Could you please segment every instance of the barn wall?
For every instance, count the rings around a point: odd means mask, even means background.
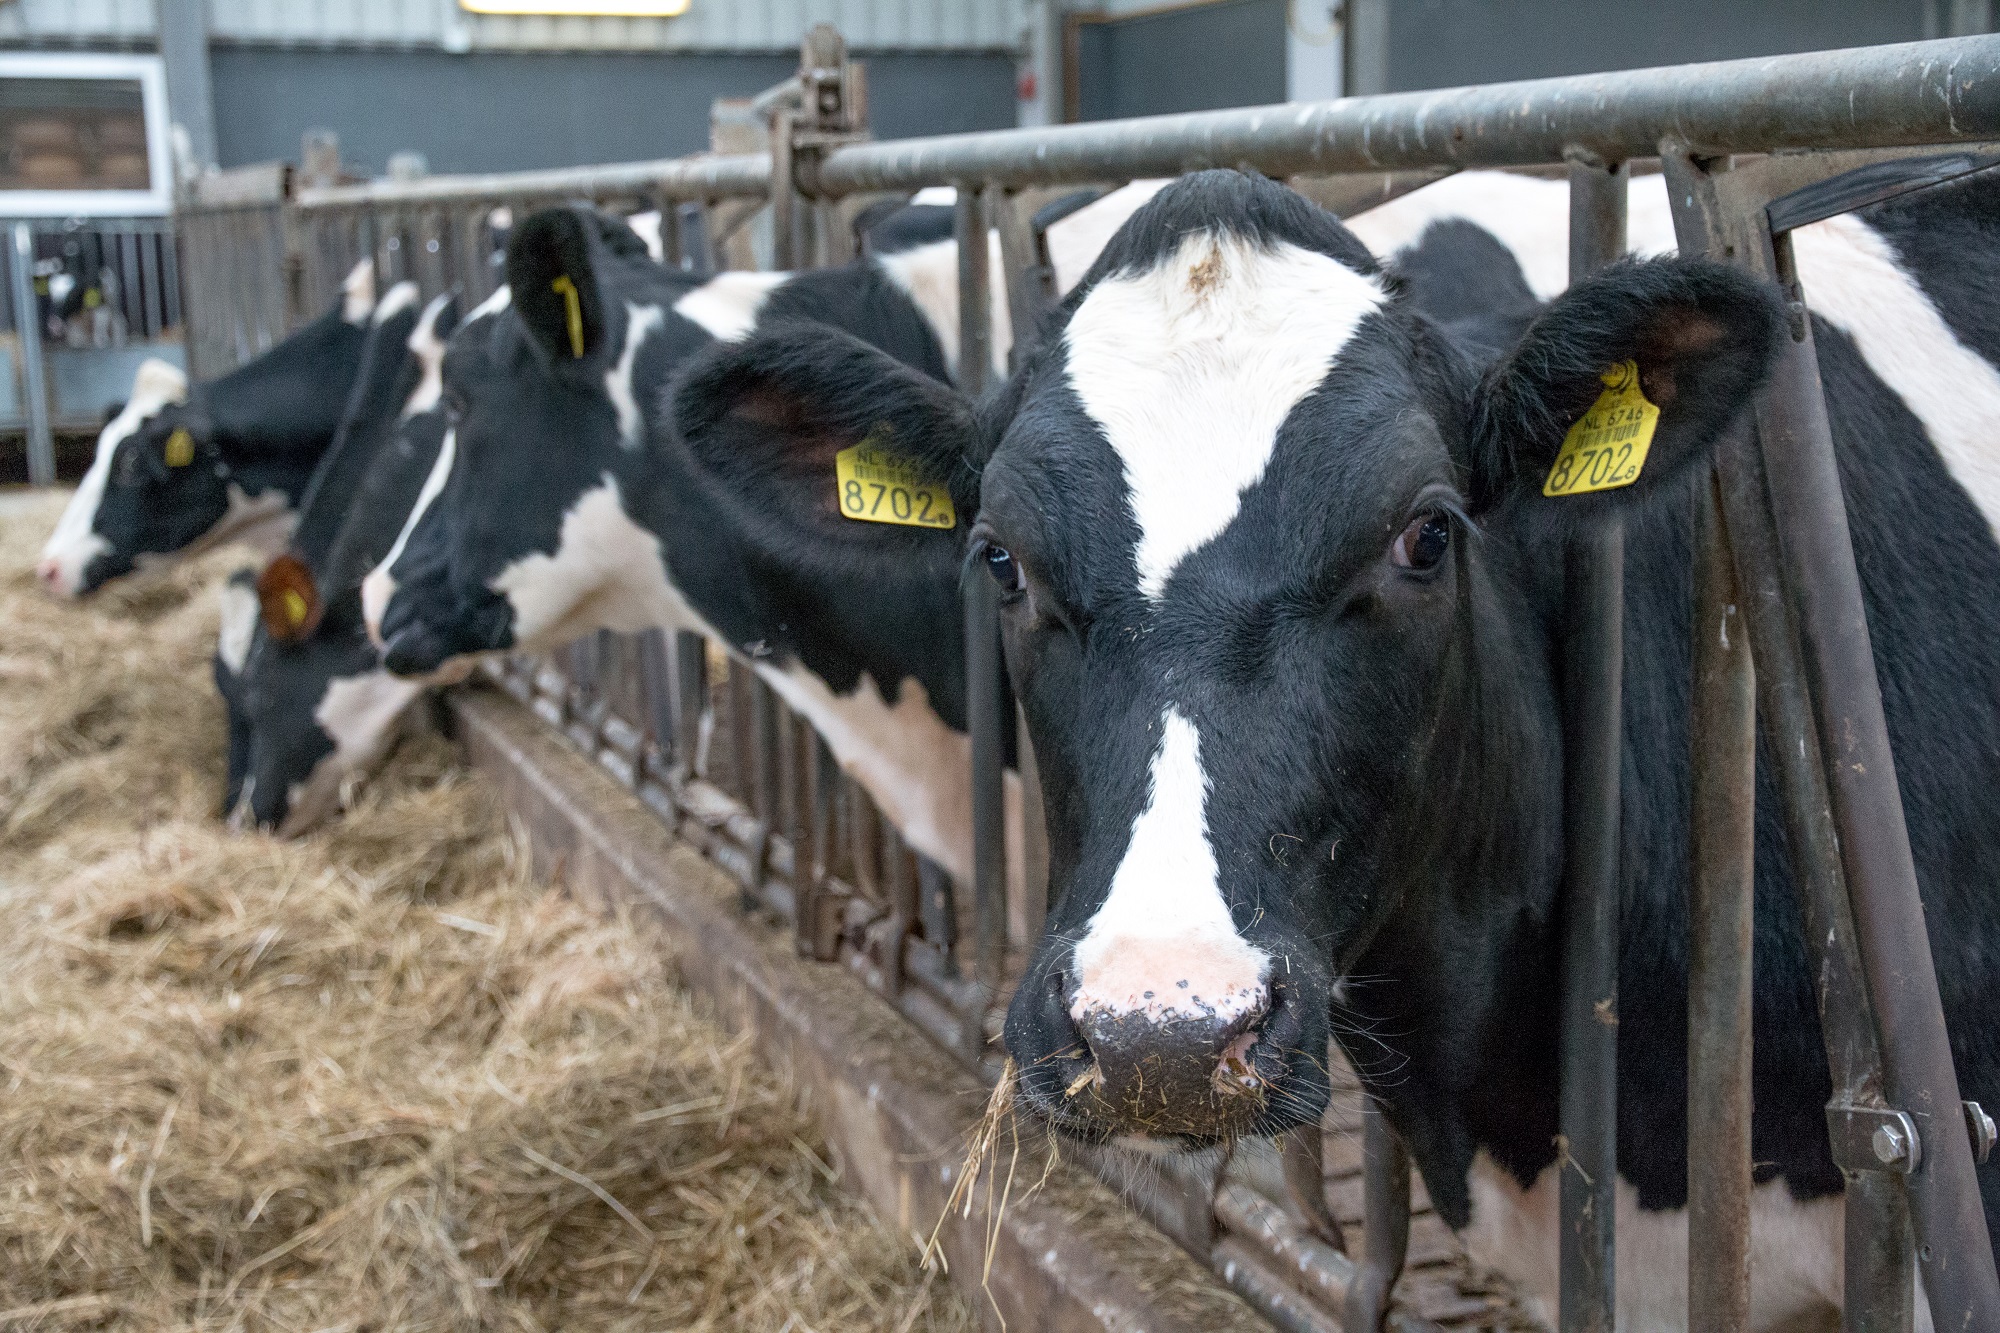
[[[403,148],[423,152],[433,172],[502,171],[671,157],[708,148],[709,103],[718,96],[748,96],[790,75],[797,67],[796,54],[527,54],[216,47],[211,58],[220,166],[298,157],[301,132],[321,126],[339,133],[344,161],[371,174],[383,171],[389,154]],[[1011,127],[1015,120],[1014,61],[1005,53],[862,53],[868,64],[871,120],[878,138]]]
[[[1223,0],[1219,3],[1077,25],[1078,118],[1086,121],[1279,102],[1287,97],[1286,0]]]

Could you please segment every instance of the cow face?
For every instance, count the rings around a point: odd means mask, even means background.
[[[187,462],[180,469],[171,468],[164,449],[175,428],[185,429],[188,382],[184,372],[161,360],[149,359],[140,366],[127,404],[101,431],[93,461],[43,549],[36,571],[43,588],[55,597],[72,598],[96,588],[106,580],[131,569],[137,548],[123,549],[105,533],[118,531],[112,520],[99,521],[100,510],[112,492],[114,475],[134,478],[155,473],[186,474],[194,467],[192,431],[188,437]],[[138,442],[143,435],[158,463],[145,458],[147,444]],[[130,507],[112,498],[113,508]]]
[[[381,637],[386,665],[401,675],[427,675],[453,656],[563,640],[574,625],[648,619],[620,609],[629,579],[662,578],[656,542],[625,517],[621,488],[639,467],[644,425],[633,384],[646,382],[671,300],[668,277],[621,222],[568,209],[539,212],[522,224],[509,245],[507,294],[474,315],[452,340],[443,365],[443,394],[450,422],[444,448],[397,545],[363,590],[372,630]]]
[[[1548,651],[1533,615],[1521,534],[1557,532],[1666,497],[1671,503],[1762,378],[1778,322],[1769,296],[1743,277],[1692,261],[1618,265],[1557,299],[1484,374],[1329,215],[1265,180],[1214,171],[1182,179],[1130,219],[1065,306],[1066,324],[975,424],[892,364],[748,383],[759,412],[795,411],[836,449],[894,413],[935,469],[958,457],[982,469],[967,562],[999,584],[1005,648],[1044,782],[1057,902],[1004,1029],[1027,1099],[1065,1130],[1190,1145],[1314,1121],[1326,1101],[1326,1039],[1366,1040],[1341,1022],[1349,979],[1381,965],[1392,932],[1449,928],[1463,882],[1507,882],[1518,912],[1547,909],[1560,767]],[[1659,415],[1643,472],[1623,489],[1545,499],[1541,491],[1568,430],[1606,389],[1602,374],[1628,360]],[[832,353],[799,346],[798,359],[822,367]],[[1380,1067],[1373,1048],[1354,1053],[1357,1068]]]

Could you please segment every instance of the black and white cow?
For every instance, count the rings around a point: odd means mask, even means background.
[[[78,597],[150,560],[172,558],[238,540],[273,553],[284,545],[293,508],[340,422],[359,364],[360,352],[371,317],[379,314],[371,268],[364,262],[348,277],[337,305],[253,361],[189,394],[186,378],[157,360],[143,363],[126,406],[101,433],[94,460],[44,548],[36,571],[45,590],[60,598]]]
[[[789,703],[820,725],[836,755],[902,826],[911,845],[953,872],[969,872],[969,742],[964,729],[962,649],[949,543],[942,577],[931,565],[870,573],[871,584],[833,602],[801,599],[781,568],[738,540],[710,497],[704,474],[655,428],[661,389],[691,353],[775,322],[823,321],[886,351],[924,377],[946,384],[958,361],[955,243],[947,239],[804,274],[725,273],[706,280],[657,266],[618,239],[623,227],[560,209],[524,221],[511,240],[508,296],[469,317],[450,343],[443,379],[453,422],[437,467],[390,559],[371,577],[364,595],[392,670],[422,676],[467,653],[554,646],[594,629],[698,628],[738,647]],[[1005,320],[996,326],[996,371],[1007,353]],[[579,293],[574,321],[558,283]],[[924,533],[906,528],[912,551],[925,550]]]
[[[265,570],[252,596],[254,626],[242,668],[243,779],[232,822],[275,829],[285,837],[307,832],[339,807],[346,785],[367,773],[389,750],[422,686],[387,674],[362,622],[360,581],[386,554],[430,471],[442,442],[446,419],[440,402],[445,345],[457,324],[456,299],[448,294],[377,328],[342,431],[307,493],[291,548]]]
[[[1563,713],[1558,668],[1567,540],[1596,515],[1622,513],[1627,534],[1619,1095],[1619,1326],[1686,1327],[1686,915],[1692,495],[1717,438],[1758,389],[1782,326],[1775,296],[1732,271],[1676,258],[1622,263],[1559,295],[1515,333],[1462,336],[1427,316],[1336,220],[1266,180],[1213,171],[1171,185],[1129,221],[1063,308],[1060,326],[1023,371],[982,407],[838,333],[777,328],[706,356],[680,391],[676,413],[693,454],[717,460],[773,422],[793,437],[736,474],[794,565],[838,586],[902,557],[887,534],[834,518],[829,459],[882,424],[978,518],[964,544],[970,563],[1000,582],[1008,662],[1037,749],[1059,899],[1005,1027],[1027,1101],[1068,1131],[1168,1150],[1314,1121],[1328,1094],[1319,1052],[1332,1034],[1410,1144],[1435,1204],[1476,1253],[1554,1308]],[[2000,779],[2000,370],[2000,182],[1977,178],[1795,232],[1960,1081],[1968,1098],[2000,1101],[2000,1043],[1983,1020],[2000,1002],[2000,849],[1986,804]],[[1824,1318],[1841,1304],[1841,1183],[1823,1128],[1829,1081],[1772,788],[1760,769],[1756,922],[1753,1325]],[[1629,359],[1660,416],[1642,472],[1627,488],[1551,499],[1542,490],[1563,435],[1602,392],[1601,373]],[[2000,1223],[2000,1164],[1980,1169],[1990,1223]]]

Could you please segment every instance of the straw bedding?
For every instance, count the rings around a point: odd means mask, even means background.
[[[0,939],[0,1329],[400,1330],[959,1330],[973,1327],[968,1309],[919,1269],[911,1238],[890,1235],[834,1187],[812,1130],[785,1088],[690,1008],[641,938],[529,883],[520,846],[491,797],[436,738],[408,741],[346,819],[300,843],[227,835],[216,822],[224,726],[207,672],[215,631],[213,586],[232,561],[216,555],[74,608],[46,603],[27,571],[55,510],[12,508],[0,530]]]

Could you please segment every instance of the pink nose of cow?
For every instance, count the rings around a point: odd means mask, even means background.
[[[52,558],[44,558],[36,565],[36,575],[44,590],[51,594],[59,594],[62,575],[62,570],[59,562]]]
[[[1151,1136],[1225,1137],[1246,1132],[1267,1109],[1276,1070],[1256,1052],[1269,1019],[1272,999],[1268,987],[1261,985],[1208,1003],[1198,1001],[1131,1008],[1082,1007],[1071,1014],[1088,1053],[1086,1065],[1066,1091],[1070,1107],[1118,1133]]]

